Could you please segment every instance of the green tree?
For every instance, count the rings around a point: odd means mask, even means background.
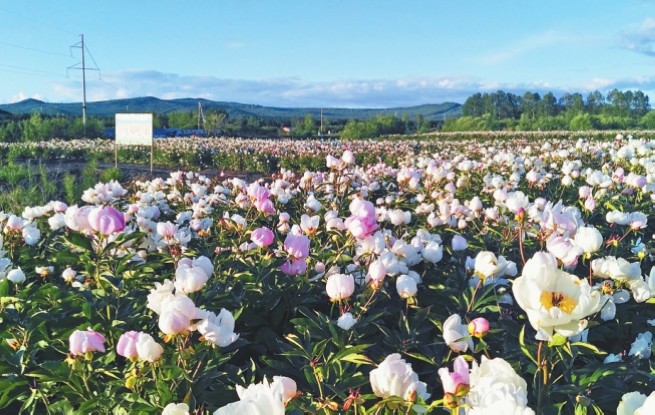
[[[655,110],[651,110],[642,117],[640,121],[640,126],[641,124],[642,128],[648,129],[655,130]]]
[[[168,117],[168,123],[170,128],[187,129],[194,129],[198,127],[198,114],[190,111],[177,111],[169,114]]]
[[[537,117],[541,100],[539,93],[526,92],[522,97],[519,108],[521,113],[521,117],[522,119],[524,114],[528,119],[533,119]]]
[[[632,97],[631,108],[634,117],[641,117],[647,114],[650,110],[649,97],[639,90],[638,90],[633,93]]]
[[[560,99],[560,106],[564,112],[568,113],[570,116],[574,116],[578,114],[584,113],[585,108],[584,105],[584,100],[581,94],[576,92],[572,94],[568,93],[564,94]]]
[[[543,96],[539,106],[539,117],[552,117],[557,115],[559,111],[557,100],[552,92],[548,92]]]
[[[467,98],[462,107],[462,115],[467,116],[478,117],[484,115],[484,106],[483,97],[481,93],[476,93]]]
[[[593,117],[589,114],[581,114],[574,115],[569,124],[569,130],[576,131],[582,131],[591,130],[595,128]]]
[[[27,142],[39,141],[43,139],[43,119],[40,113],[34,113],[29,117],[31,118],[21,121],[21,135],[22,141]]]
[[[585,109],[587,113],[594,114],[599,114],[604,106],[605,104],[605,99],[599,91],[595,90],[595,91],[589,93],[586,100],[585,105]]]
[[[297,120],[295,126],[294,130],[293,135],[303,137],[308,137],[316,134],[315,123],[313,116],[311,114],[307,114],[303,119]]]
[[[209,111],[205,116],[205,131],[207,135],[214,136],[220,134],[226,122],[228,115],[225,111]]]

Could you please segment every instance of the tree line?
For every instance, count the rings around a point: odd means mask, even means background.
[[[331,120],[325,117],[321,121],[308,114],[303,118],[285,119],[261,118],[245,115],[230,117],[225,110],[209,110],[200,118],[197,111],[183,111],[153,114],[154,129],[204,130],[207,135],[220,135],[250,137],[292,137],[303,138],[321,136],[336,136],[346,139],[364,139],[393,134],[414,134],[438,130],[447,131],[484,131],[507,130],[529,131],[566,130],[595,130],[655,129],[655,110],[651,110],[648,96],[641,91],[622,91],[615,89],[604,95],[596,90],[584,96],[580,93],[567,93],[558,98],[551,91],[542,95],[536,92],[525,92],[522,96],[500,90],[492,93],[476,93],[467,98],[462,107],[462,116],[438,122],[426,119],[420,114],[412,119],[407,115],[379,115],[365,120]],[[52,116],[36,113],[29,115],[15,115],[0,110],[0,142],[34,142],[53,138],[68,139],[87,137],[103,137],[107,128],[114,127],[114,118],[90,117],[85,127],[80,117]]]
[[[380,115],[364,120],[331,120],[325,117],[321,121],[308,114],[304,118],[288,119],[260,119],[253,116],[241,116],[229,117],[226,111],[205,111],[204,117],[198,118],[198,111],[181,111],[164,114],[153,114],[153,129],[176,129],[190,131],[203,130],[207,136],[221,135],[247,137],[288,137],[305,138],[323,136],[331,136],[352,139],[361,139],[377,137],[381,135],[425,132],[436,129],[438,125],[431,121],[427,121],[421,114],[411,121],[407,115],[399,117],[388,115]],[[95,138],[105,136],[107,129],[114,127],[114,118],[90,117],[84,126],[80,117],[52,116],[36,113],[29,115],[13,115],[3,111],[0,115],[0,142],[33,142],[57,138],[64,140],[84,137]]]
[[[462,106],[462,117],[446,121],[443,131],[506,130],[582,130],[605,129],[655,129],[655,111],[651,111],[649,97],[640,90],[621,91],[616,88],[604,95],[598,91],[594,91],[584,96],[580,93],[566,93],[558,98],[551,92],[545,93],[543,96],[536,92],[525,92],[522,96],[500,90],[492,93],[476,93],[469,97]]]

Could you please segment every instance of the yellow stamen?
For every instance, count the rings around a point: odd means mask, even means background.
[[[557,292],[553,292],[543,291],[540,297],[541,304],[548,309],[555,307],[570,315],[577,305],[576,301],[572,298],[563,293]]]

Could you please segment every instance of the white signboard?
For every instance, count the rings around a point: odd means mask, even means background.
[[[138,145],[153,146],[153,117],[151,113],[117,113],[115,116],[115,128],[116,144],[127,145]]]

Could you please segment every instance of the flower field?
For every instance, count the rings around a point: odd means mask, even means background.
[[[0,413],[51,414],[463,414],[604,414],[655,414],[655,373],[651,356],[655,317],[655,225],[655,141],[621,136],[607,140],[545,138],[506,138],[362,142],[314,141],[200,140],[161,144],[159,157],[184,166],[223,165],[274,174],[254,182],[180,171],[161,178],[131,183],[97,183],[74,206],[58,201],[0,214]],[[1,148],[2,158],[76,158],[93,152],[113,158],[113,146],[92,141]]]

